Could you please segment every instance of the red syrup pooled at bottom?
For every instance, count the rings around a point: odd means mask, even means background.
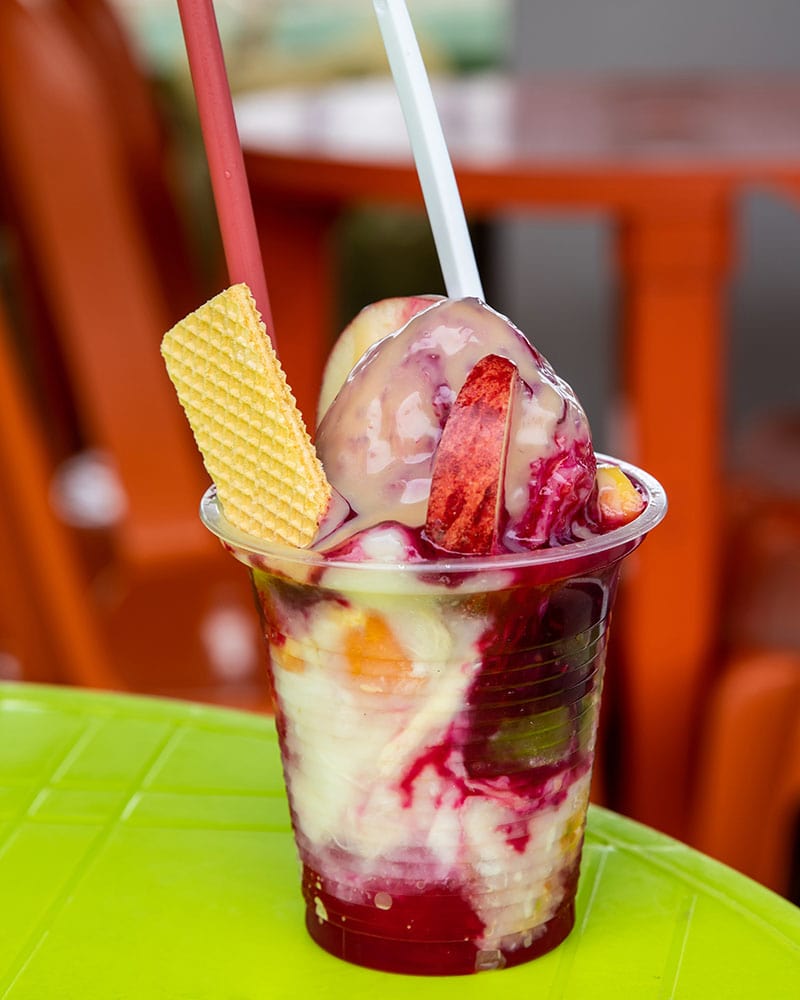
[[[578,861],[564,877],[564,902],[550,920],[536,928],[528,940],[522,940],[516,948],[481,949],[479,943],[484,925],[458,890],[442,883],[404,894],[394,888],[392,893],[376,891],[370,905],[344,901],[328,891],[326,879],[305,865],[303,871],[303,893],[307,903],[306,924],[311,938],[326,951],[346,961],[382,971],[418,975],[461,975],[515,966],[547,953],[566,939],[574,924],[574,891],[578,876]]]

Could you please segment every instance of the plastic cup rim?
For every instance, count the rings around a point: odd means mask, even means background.
[[[616,465],[640,487],[647,502],[644,511],[632,521],[608,532],[556,547],[486,556],[460,556],[444,555],[440,558],[401,563],[393,562],[356,562],[343,559],[331,559],[321,552],[265,541],[233,526],[225,519],[213,485],[203,494],[200,506],[200,517],[205,526],[224,543],[238,551],[268,562],[275,559],[309,568],[335,568],[351,572],[384,573],[388,571],[417,575],[435,572],[439,574],[466,574],[549,565],[599,555],[640,540],[662,520],[668,510],[665,490],[655,478],[632,464],[601,454],[596,455],[598,462]]]

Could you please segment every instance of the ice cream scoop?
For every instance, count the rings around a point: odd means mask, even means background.
[[[592,518],[596,467],[588,421],[574,393],[512,322],[476,298],[440,300],[417,314],[406,325],[373,344],[357,363],[325,413],[318,429],[316,446],[330,484],[344,497],[355,515],[333,537],[337,542],[380,523],[395,523],[420,532],[426,524],[437,452],[446,425],[451,418],[463,420],[463,408],[457,405],[458,396],[476,364],[489,355],[508,360],[518,372],[519,384],[510,401],[507,427],[495,448],[505,448],[503,474],[496,511],[498,522],[496,551],[512,551],[562,543],[582,536]],[[462,441],[451,441],[445,466],[437,469],[437,477],[481,478],[487,464],[497,459],[478,446],[466,423]]]

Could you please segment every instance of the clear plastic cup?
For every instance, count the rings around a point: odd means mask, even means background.
[[[227,525],[211,489],[200,508],[204,522],[251,571],[267,643],[283,767],[302,876],[308,932],[324,949],[350,962],[389,971],[422,974],[462,974],[517,965],[553,949],[572,929],[598,719],[609,623],[621,562],[666,513],[665,493],[651,476],[619,462],[648,501],[644,513],[625,527],[559,548],[495,557],[460,557],[397,565],[335,561],[311,551],[267,545]]]

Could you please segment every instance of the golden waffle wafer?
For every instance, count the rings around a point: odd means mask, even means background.
[[[330,500],[331,489],[248,287],[240,283],[219,294],[173,327],[162,340],[162,354],[208,471],[216,487],[226,518],[239,529],[266,540],[306,547],[313,539]]]

